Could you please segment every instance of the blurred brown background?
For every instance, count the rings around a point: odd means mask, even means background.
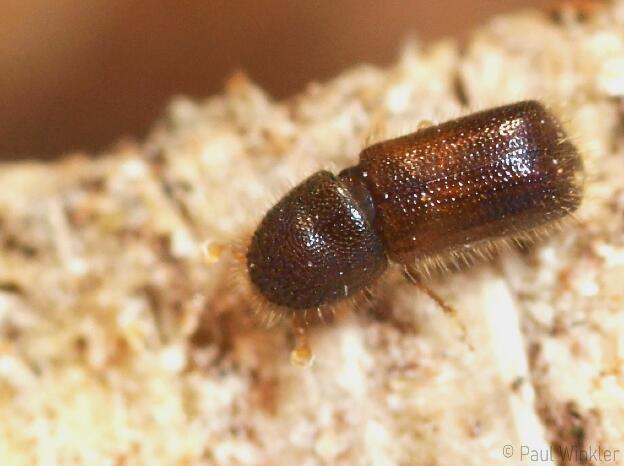
[[[460,36],[493,14],[523,7],[545,7],[546,0],[375,1],[371,0],[317,1],[291,0],[151,0],[4,0],[0,22],[0,158],[47,157],[74,150],[99,151],[123,136],[142,137],[171,96],[177,94],[205,97],[220,90],[226,77],[235,69],[242,69],[278,98],[300,90],[308,80],[323,80],[355,62],[388,63],[394,58],[403,40],[410,34],[428,40],[450,35]]]

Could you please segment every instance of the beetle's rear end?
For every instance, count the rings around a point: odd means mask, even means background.
[[[461,253],[500,238],[521,237],[544,225],[551,225],[577,208],[582,196],[582,162],[577,150],[568,140],[556,118],[540,102],[526,101],[481,112],[371,146],[362,152],[359,166],[372,196],[377,216],[377,226],[380,231],[390,260],[406,264],[432,257],[443,257],[445,253]]]

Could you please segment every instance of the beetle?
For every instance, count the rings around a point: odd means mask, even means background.
[[[384,272],[390,263],[397,263],[409,269],[426,273],[472,259],[509,242],[547,232],[577,209],[582,199],[583,162],[579,152],[565,133],[560,122],[543,103],[531,99],[478,112],[367,147],[359,154],[359,163],[335,175],[326,170],[314,173],[284,195],[265,215],[252,235],[245,252],[245,266],[248,279],[259,301],[281,315],[306,316],[311,309],[321,316],[332,306],[367,290]]]

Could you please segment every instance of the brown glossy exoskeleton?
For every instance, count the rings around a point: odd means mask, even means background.
[[[376,280],[391,262],[427,269],[469,256],[508,240],[530,237],[532,233],[565,217],[579,206],[582,196],[582,161],[577,150],[565,135],[559,122],[544,105],[536,101],[523,101],[473,114],[367,147],[361,152],[358,165],[344,170],[336,176],[326,171],[317,172],[287,193],[265,216],[253,235],[246,251],[246,266],[251,285],[265,302],[295,314],[311,309],[320,309],[360,292]]]

